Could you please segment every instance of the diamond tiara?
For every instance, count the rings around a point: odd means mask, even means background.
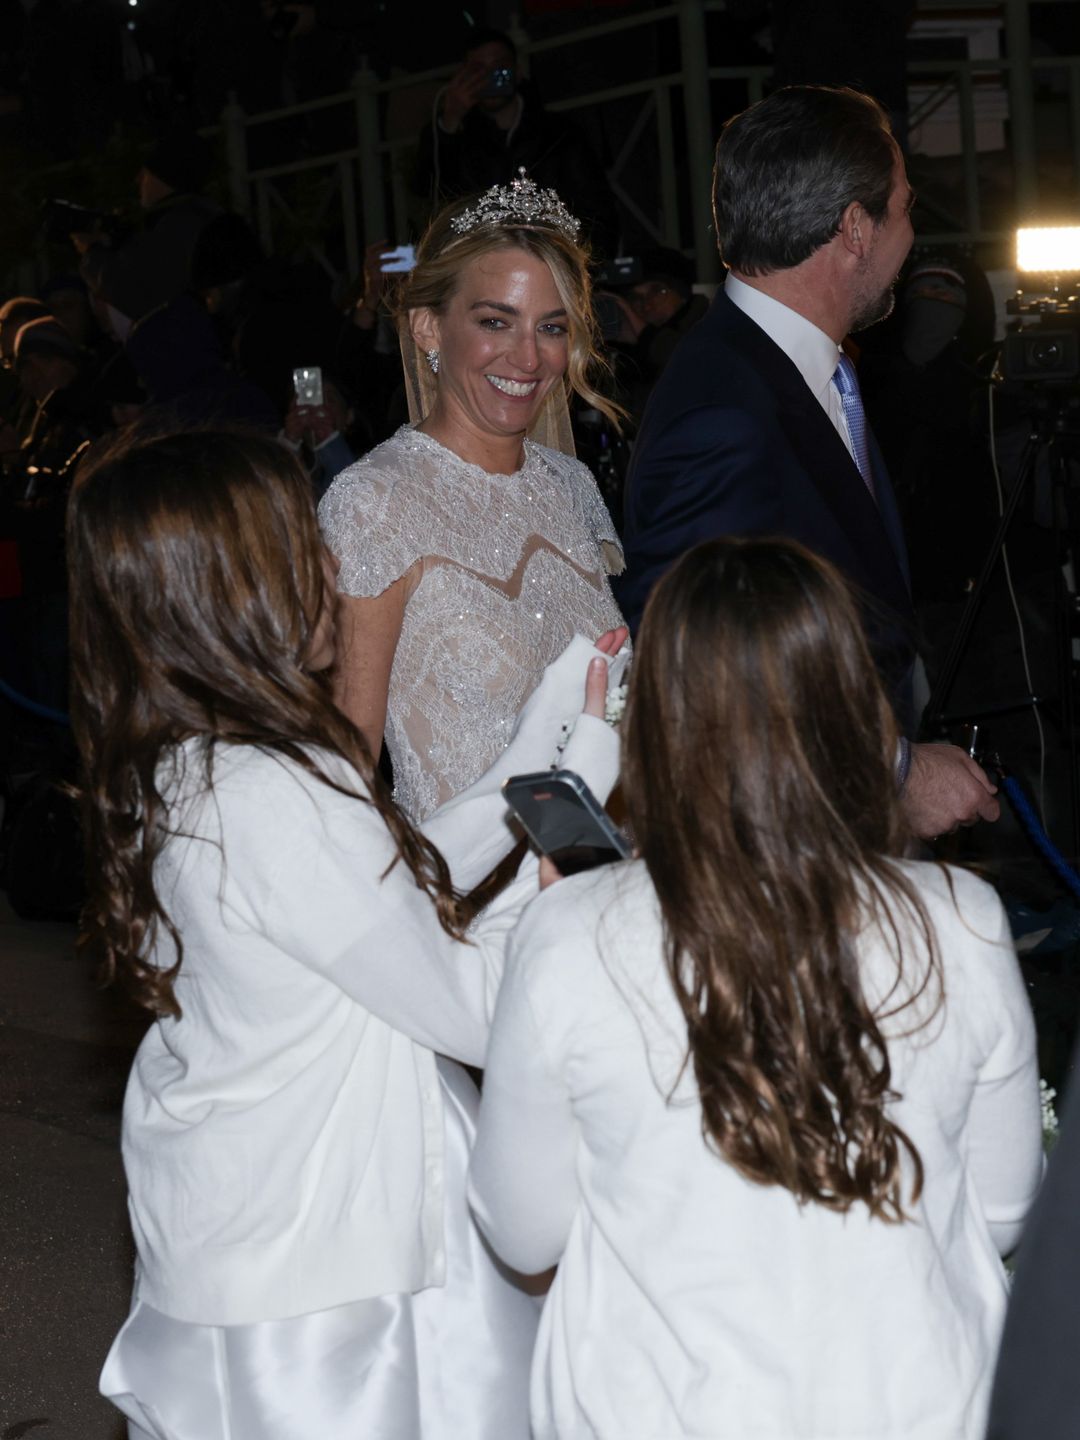
[[[527,176],[522,166],[518,175],[509,186],[493,186],[482,195],[474,206],[464,210],[450,221],[450,229],[459,237],[485,225],[550,224],[572,240],[576,240],[581,227],[578,219],[572,216],[553,189],[540,190]]]

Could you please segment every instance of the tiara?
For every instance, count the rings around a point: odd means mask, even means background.
[[[493,186],[482,195],[473,207],[464,210],[450,221],[450,229],[459,237],[485,225],[550,224],[572,240],[576,240],[581,222],[569,212],[553,189],[542,190],[528,178],[524,167],[519,167],[518,177],[507,186]]]

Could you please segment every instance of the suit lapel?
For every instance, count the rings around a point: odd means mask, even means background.
[[[763,330],[733,304],[721,291],[714,302],[713,316],[729,341],[749,358],[780,398],[781,422],[791,448],[868,574],[876,578],[872,589],[902,613],[910,608],[910,593],[904,541],[899,516],[883,457],[870,432],[870,447],[877,500],[870,493],[849,451],[822,407],[791,360]]]

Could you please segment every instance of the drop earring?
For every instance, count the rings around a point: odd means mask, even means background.
[[[432,348],[426,351],[426,359],[433,374],[437,374],[439,370],[439,361],[440,357],[438,348]]]

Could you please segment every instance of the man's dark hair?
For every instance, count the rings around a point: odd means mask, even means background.
[[[714,221],[721,257],[728,266],[750,276],[798,266],[837,232],[844,210],[858,200],[876,225],[885,215],[892,186],[895,147],[886,113],[873,98],[846,87],[793,86],[781,88],[725,123],[717,144],[713,192]]]

